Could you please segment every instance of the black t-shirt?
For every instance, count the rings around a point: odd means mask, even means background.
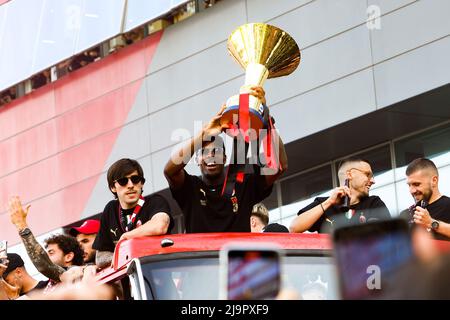
[[[188,233],[219,232],[250,232],[250,218],[253,205],[261,201],[270,195],[272,190],[272,186],[267,187],[265,177],[259,174],[246,174],[242,183],[236,183],[234,192],[230,198],[221,197],[222,185],[212,186],[206,185],[200,177],[190,175],[185,171],[185,177],[183,185],[179,188],[175,190],[171,188],[172,195],[180,207],[184,216],[186,231]]]
[[[321,233],[331,233],[334,228],[341,226],[368,222],[378,220],[385,220],[391,218],[391,216],[388,209],[382,200],[377,196],[370,196],[361,199],[357,204],[350,206],[350,209],[347,213],[342,211],[341,207],[337,205],[330,206],[320,218],[313,224],[309,230],[312,232],[317,231]],[[325,197],[318,197],[309,205],[300,210],[297,215],[299,215],[315,207],[323,202],[328,198]]]
[[[96,250],[113,252],[116,244],[124,232],[125,234],[125,225],[121,221],[122,214],[132,214],[135,208],[124,210],[119,210],[119,200],[111,200],[105,207],[100,219],[100,229],[92,246]],[[145,202],[141,209],[136,217],[135,226],[139,226],[144,224],[152,218],[156,213],[163,212],[168,213],[170,220],[169,231],[173,226],[174,222],[172,217],[170,214],[170,208],[168,202],[164,197],[158,194],[153,194],[145,197]]]
[[[445,222],[446,223],[450,223],[450,198],[446,196],[441,196],[440,198],[432,203],[427,205],[426,208],[430,214],[431,217],[436,220]],[[413,218],[415,206],[413,206],[404,210],[400,213],[400,217],[401,217],[409,221],[412,226],[413,224]],[[441,240],[445,240],[450,241],[450,238],[432,230],[432,233],[435,239]]]
[[[450,223],[450,198],[446,196],[441,196],[440,198],[427,206],[426,208],[429,212],[431,217],[436,220],[442,221],[446,223]],[[432,231],[435,238],[441,240],[445,240],[450,241],[450,238],[443,235],[434,231]]]
[[[28,295],[32,293],[36,290],[44,289],[46,288],[49,281],[49,280],[45,281],[39,281],[37,284],[37,285],[27,292],[20,294],[20,296],[24,295]]]

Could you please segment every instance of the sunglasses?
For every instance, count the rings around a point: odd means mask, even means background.
[[[137,184],[141,181],[143,185],[145,182],[145,178],[138,175],[134,175],[130,177],[124,177],[116,180],[113,182],[117,182],[120,186],[126,186],[127,184],[130,179],[133,184]]]

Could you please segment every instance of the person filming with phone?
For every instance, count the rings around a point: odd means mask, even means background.
[[[407,182],[409,190],[416,203],[408,209],[403,211],[400,216],[406,218],[414,225],[418,225],[427,229],[437,239],[450,241],[450,198],[441,194],[438,186],[439,180],[439,176],[437,168],[431,160],[424,158],[418,158],[411,162],[406,169]]]
[[[334,189],[329,197],[318,197],[309,205],[299,211],[297,216],[292,222],[290,226],[290,231],[299,233],[305,231],[325,233],[331,233],[337,226],[370,222],[372,221],[390,219],[390,214],[384,202],[377,196],[369,196],[370,187],[375,183],[371,166],[366,160],[353,158],[343,161],[338,170],[339,182],[340,186]]]

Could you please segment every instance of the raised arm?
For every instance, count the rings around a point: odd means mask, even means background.
[[[220,121],[222,114],[226,107],[224,104],[220,110],[203,129],[177,152],[171,156],[164,169],[164,174],[169,184],[172,188],[177,189],[183,185],[185,176],[184,175],[184,168],[187,164],[192,156],[200,149],[201,149],[205,141],[210,138],[219,134],[228,127],[226,124],[221,125]]]
[[[24,211],[19,197],[15,196],[10,198],[8,206],[11,221],[16,227],[30,259],[38,271],[50,279],[60,282],[60,275],[66,271],[63,268],[53,263],[44,249],[37,241],[30,229],[28,227],[26,219],[30,206],[29,204]]]

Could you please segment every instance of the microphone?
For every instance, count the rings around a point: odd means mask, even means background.
[[[343,199],[343,202],[341,206],[342,211],[346,211],[345,212],[349,210],[350,202],[350,197],[346,194]],[[349,187],[349,179],[345,179],[344,185],[347,187]]]
[[[417,204],[417,206],[420,206],[422,208],[426,208],[428,204],[426,200],[421,200],[420,203]]]

